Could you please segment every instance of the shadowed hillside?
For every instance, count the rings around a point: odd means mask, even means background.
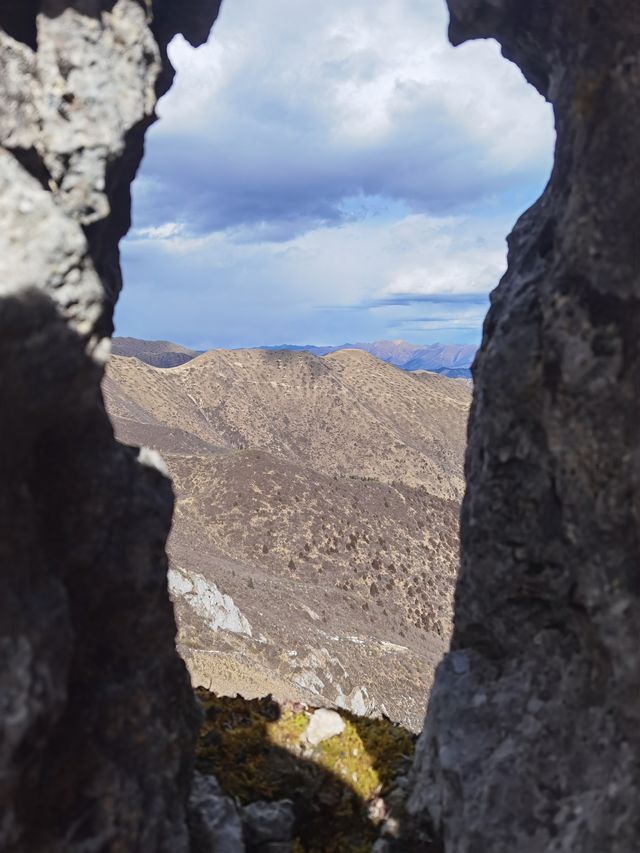
[[[198,355],[197,352],[168,341],[152,341],[142,340],[130,337],[117,337],[112,340],[112,354],[136,358],[153,366],[165,368],[174,367],[187,362]]]

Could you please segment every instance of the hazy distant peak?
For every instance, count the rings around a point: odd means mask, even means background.
[[[297,354],[306,354],[319,357],[342,351],[359,351],[367,353],[375,358],[405,370],[426,370],[454,377],[471,378],[470,367],[475,356],[476,346],[466,344],[413,344],[400,339],[369,342],[347,343],[337,346],[293,345],[282,345],[230,350],[210,350],[209,353],[224,352],[239,358],[240,354],[259,353],[282,356],[286,353]],[[202,355],[202,353],[168,341],[146,341],[128,337],[113,339],[113,352],[117,355],[131,356],[157,367],[175,367]]]
[[[142,340],[130,337],[114,337],[112,341],[112,354],[118,356],[134,357],[152,366],[166,368],[174,367],[192,360],[199,353],[169,341],[160,340],[154,341]]]
[[[333,361],[368,363],[373,366],[381,361],[368,351],[355,347],[349,348],[345,347],[322,356],[322,359],[326,361],[332,360]]]

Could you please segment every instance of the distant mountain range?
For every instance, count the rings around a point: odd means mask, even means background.
[[[320,357],[341,350],[352,349],[365,351],[382,361],[408,371],[424,370],[441,374],[453,378],[471,378],[470,368],[477,349],[474,345],[440,344],[413,344],[400,340],[348,343],[336,346],[292,345],[288,344],[263,346],[255,348],[267,351],[283,351],[306,352]],[[113,354],[134,357],[148,364],[158,367],[175,367],[188,361],[203,353],[166,341],[146,341],[133,338],[113,338]]]
[[[437,343],[428,345],[412,344],[401,340],[347,343],[337,346],[286,345],[260,347],[270,351],[286,350],[295,351],[304,351],[319,356],[346,349],[355,349],[365,351],[382,361],[408,371],[425,370],[438,373],[455,378],[471,378],[470,368],[477,349],[474,345],[441,344]]]

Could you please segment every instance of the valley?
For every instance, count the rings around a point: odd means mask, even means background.
[[[154,367],[133,357],[113,356],[102,387],[118,438],[125,443],[150,447],[160,452],[173,478],[177,501],[170,541],[170,586],[179,624],[178,646],[195,683],[222,694],[256,696],[272,693],[276,699],[342,707],[360,714],[383,714],[415,731],[420,728],[433,669],[444,649],[450,630],[453,586],[457,567],[457,529],[470,384],[431,373],[402,371],[360,350],[342,350],[319,357],[303,351],[212,350],[171,368]]]

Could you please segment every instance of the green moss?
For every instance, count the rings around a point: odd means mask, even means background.
[[[351,720],[345,718],[345,728],[342,734],[321,743],[318,748],[316,761],[323,767],[350,786],[362,800],[367,801],[377,795],[381,789],[380,778],[375,768],[374,758],[368,754],[356,728]]]
[[[381,793],[387,793],[395,776],[413,751],[415,739],[410,733],[386,720],[370,720],[342,712],[345,728],[342,734],[325,741],[312,751],[303,737],[310,716],[297,706],[280,706],[270,698],[248,701],[238,697],[224,699],[199,688],[197,694],[205,710],[205,719],[198,737],[197,764],[199,771],[216,775],[223,791],[243,804],[258,800],[293,799],[295,808],[297,836],[292,853],[369,853],[377,830],[367,816],[368,803]]]
[[[267,730],[270,741],[275,745],[287,749],[294,749],[298,747],[300,743],[302,735],[308,724],[308,718],[306,714],[300,712],[296,713],[285,709],[278,720],[267,725]]]
[[[369,757],[376,772],[382,795],[386,795],[392,787],[392,783],[405,762],[411,759],[415,748],[416,736],[400,726],[392,723],[386,719],[374,719],[349,715],[348,718],[357,732],[366,753]]]

